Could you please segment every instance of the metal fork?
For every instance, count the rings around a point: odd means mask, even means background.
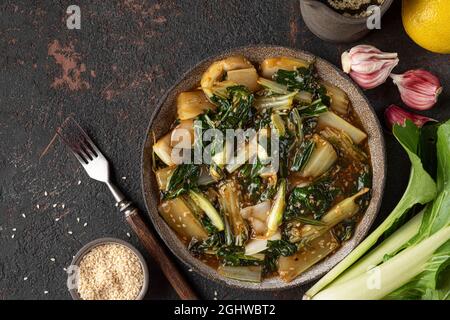
[[[127,221],[136,233],[146,249],[158,264],[165,275],[180,297],[181,299],[192,300],[197,299],[196,295],[165,251],[159,244],[157,240],[140,216],[137,208],[129,201],[125,197],[121,191],[115,186],[111,180],[109,165],[108,161],[84,131],[73,118],[68,117],[57,130],[57,133],[68,146],[91,178],[106,184],[111,192],[120,211],[124,214]]]

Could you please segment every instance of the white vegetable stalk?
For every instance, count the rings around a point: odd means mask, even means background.
[[[345,282],[362,274],[374,266],[375,266],[382,262],[385,255],[394,253],[403,245],[419,232],[423,217],[424,209],[378,246],[367,255],[365,256],[351,267],[332,283],[332,286]]]
[[[450,239],[450,227],[445,227],[428,238],[416,245],[408,248],[398,254],[386,262],[377,267],[346,282],[332,286],[320,292],[312,298],[315,300],[375,300],[380,299],[407,283],[417,275],[424,271],[427,262],[436,250]]]

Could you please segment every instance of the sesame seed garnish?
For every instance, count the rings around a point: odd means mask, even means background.
[[[13,229],[11,230],[15,232],[16,230],[16,228],[11,228]]]
[[[78,224],[80,222],[80,218],[78,217],[76,219]]]
[[[65,208],[65,204],[63,204],[60,206],[64,209]]]
[[[39,209],[40,207],[39,203],[38,205],[37,203],[36,208]]]
[[[122,180],[126,180],[127,178],[128,177],[124,176],[123,175]]]
[[[25,218],[26,218],[26,215],[22,213],[22,217]]]
[[[49,259],[53,262],[55,262],[55,258],[51,258]]]
[[[81,180],[80,179],[77,183],[77,185],[80,185],[81,184]]]
[[[44,291],[44,294],[48,294],[48,291]]]
[[[86,227],[88,225],[86,221],[83,225],[83,227]]]
[[[13,240],[15,236],[15,234],[12,234],[11,237]]]
[[[53,204],[52,207],[55,208],[56,208],[57,204]]]
[[[44,193],[44,196],[48,196],[48,194],[46,190]]]
[[[70,234],[74,233],[72,231],[68,231],[68,234],[72,235]]]
[[[127,232],[126,235],[130,238],[131,237],[130,233]]]
[[[24,277],[23,279],[24,281],[28,280],[28,277]]]
[[[60,219],[61,218],[55,218],[55,220],[57,223]]]

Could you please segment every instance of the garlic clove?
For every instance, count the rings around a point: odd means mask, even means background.
[[[419,69],[411,70],[403,74],[391,74],[391,77],[398,88],[403,102],[411,108],[418,110],[426,110],[431,108],[436,104],[439,95],[442,91],[442,87],[438,78],[430,72]]]
[[[360,86],[365,89],[371,89],[385,82],[392,70],[399,62],[397,53],[387,53],[381,51],[375,47],[368,45],[359,45],[354,47],[349,51],[345,51],[341,56],[342,67],[344,72],[348,73],[353,80]]]
[[[385,115],[386,124],[390,130],[394,126],[392,125],[397,124],[403,126],[406,120],[410,119],[416,126],[421,127],[426,123],[431,121],[438,122],[431,118],[410,112],[407,111],[402,108],[393,104],[386,108],[384,115]]]

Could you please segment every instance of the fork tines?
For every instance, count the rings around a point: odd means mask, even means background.
[[[100,152],[92,141],[86,133],[72,117],[68,117],[58,129],[56,130],[58,135],[61,137],[65,144],[67,144],[79,161],[87,164],[90,161],[99,156]]]

